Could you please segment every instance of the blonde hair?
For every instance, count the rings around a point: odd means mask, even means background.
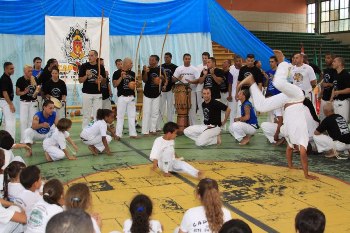
[[[34,76],[31,76],[30,82],[32,86],[37,86],[37,83]],[[33,69],[33,66],[31,65],[25,64],[27,65],[24,65],[23,71],[24,71],[29,68]]]
[[[197,193],[200,197],[205,210],[205,214],[208,222],[209,228],[213,233],[218,233],[221,228],[224,222],[223,215],[222,207],[222,203],[220,195],[218,188],[218,185],[216,181],[208,178],[206,178],[201,180],[197,186]]]
[[[65,197],[65,203],[67,210],[75,208],[79,208],[85,210],[89,209],[89,208],[91,204],[91,194],[89,189],[87,185],[83,183],[79,183],[72,185],[67,191]]]

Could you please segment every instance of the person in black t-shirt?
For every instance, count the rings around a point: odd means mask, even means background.
[[[16,111],[15,107],[13,103],[14,93],[13,88],[13,84],[10,76],[13,75],[14,71],[14,65],[10,62],[5,62],[3,66],[4,68],[4,72],[0,79],[0,108],[2,108],[4,121],[5,125],[5,130],[10,133],[14,140],[15,140],[16,121],[16,117],[15,112]]]
[[[323,152],[327,152],[326,157],[332,157],[337,156],[337,151],[341,151],[341,152],[350,150],[350,133],[348,125],[344,118],[340,115],[334,113],[334,108],[332,103],[328,103],[324,106],[323,110],[326,117],[321,123],[315,131],[313,138],[316,145],[319,153]],[[323,134],[321,133],[328,132],[328,135]]]
[[[320,106],[321,111],[320,112],[320,120],[323,120],[325,117],[322,110],[325,104],[330,100],[333,88],[333,84],[334,78],[336,75],[336,70],[332,68],[332,63],[335,57],[335,55],[331,53],[326,53],[325,56],[325,63],[327,67],[323,71],[322,75],[321,92],[319,96],[319,100],[321,101]]]
[[[118,95],[117,102],[117,122],[116,135],[119,140],[122,136],[123,129],[125,112],[127,112],[128,123],[129,129],[129,134],[130,138],[137,138],[137,134],[135,125],[136,111],[135,88],[132,84],[136,84],[135,77],[135,73],[131,70],[133,66],[132,60],[129,58],[125,58],[123,62],[122,68],[117,70],[113,75],[113,85],[117,87],[118,90],[117,95]]]
[[[202,106],[204,117],[204,125],[193,125],[188,127],[184,129],[184,134],[191,139],[194,140],[197,146],[204,146],[216,144],[221,144],[221,136],[220,134],[221,130],[221,126],[226,123],[231,111],[229,107],[221,102],[211,98],[211,89],[208,87],[203,87],[202,94],[204,101],[202,104]],[[225,111],[225,117],[223,121],[221,121],[221,111]]]
[[[173,75],[177,67],[178,66],[172,63],[171,62],[172,58],[172,54],[170,52],[166,52],[164,56],[165,63],[161,65],[165,72],[167,77],[168,83],[166,86],[163,86],[161,95],[160,100],[160,115],[158,120],[158,124],[157,128],[159,129],[161,128],[160,124],[164,121],[162,119],[165,115],[165,110],[167,110],[167,122],[171,122],[173,121],[174,113],[174,94],[172,91],[173,85],[174,87],[175,82],[173,82]]]
[[[21,138],[20,142],[24,144],[24,131],[28,128],[30,128],[32,123],[31,120],[37,111],[37,96],[41,89],[39,85],[37,85],[35,79],[32,75],[32,70],[33,70],[32,66],[26,65],[23,70],[25,75],[17,79],[16,86],[16,95],[20,97],[20,120]]]
[[[97,110],[102,108],[102,97],[101,90],[102,89],[98,90],[98,82],[102,85],[106,83],[106,75],[104,66],[100,64],[100,75],[98,78],[98,70],[99,70],[97,61],[98,55],[97,51],[91,50],[89,53],[89,62],[82,64],[79,70],[79,83],[83,83],[83,89],[82,87],[83,96],[82,111],[83,115],[82,128],[84,129],[89,123],[91,119],[91,114],[96,119]]]
[[[222,67],[223,72],[224,76],[224,80],[220,86],[221,98],[221,102],[227,105],[229,104],[229,101],[232,101],[232,96],[230,91],[229,93],[229,79],[231,83],[233,81],[233,77],[231,73],[230,72],[231,61],[232,60],[228,59],[223,62]],[[227,125],[226,123],[223,127],[223,130],[227,131]],[[223,113],[222,111],[221,118],[225,117],[224,116]],[[232,86],[231,87],[232,89]]]
[[[260,69],[255,66],[254,65],[255,58],[254,54],[248,54],[246,60],[246,65],[240,68],[237,85],[238,86],[241,81],[251,74],[252,75],[260,90],[262,90],[263,75]],[[239,90],[237,88],[236,93],[236,98]]]
[[[41,75],[43,71],[43,69],[41,67],[42,63],[42,59],[39,57],[35,57],[33,60],[33,69],[32,74],[34,77],[37,84],[39,84],[39,78]],[[40,111],[40,106],[42,106],[42,98],[41,93],[40,91],[37,97],[38,107],[38,109],[36,110]]]
[[[64,81],[60,79],[59,78],[59,70],[57,67],[53,67],[51,73],[52,78],[48,82],[47,81],[43,87],[43,92],[46,99],[50,99],[52,97],[57,98],[62,103],[62,107],[59,109],[54,108],[58,116],[58,119],[62,118],[66,116],[65,111],[66,100],[67,92],[67,87]]]
[[[349,122],[349,109],[350,87],[350,75],[348,71],[344,69],[345,65],[345,60],[341,57],[336,57],[333,61],[332,66],[337,72],[337,74],[336,74],[333,82],[334,86],[330,100],[330,102],[334,100],[333,104],[335,113],[342,115],[346,121],[347,122]]]
[[[218,68],[216,68],[216,60],[214,57],[210,57],[207,62],[207,69],[203,69],[199,79],[195,81],[198,81],[201,85],[203,82],[203,87],[207,87],[211,89],[211,98],[218,100],[222,99],[221,98],[220,91],[220,86],[224,80],[224,74],[222,70]]]
[[[145,84],[144,88],[143,105],[142,128],[142,134],[146,135],[151,134],[156,134],[157,123],[160,111],[160,94],[162,85],[167,85],[167,81],[166,76],[162,68],[162,74],[159,78],[160,73],[160,69],[158,65],[159,60],[159,56],[155,55],[151,55],[149,58],[149,66],[144,66],[142,73],[142,79]]]

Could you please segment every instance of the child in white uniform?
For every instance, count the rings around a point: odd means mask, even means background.
[[[18,161],[12,161],[6,168],[4,172],[4,199],[15,203],[15,199],[19,197],[20,195],[25,189],[21,183],[20,182],[20,175],[21,171],[27,166],[23,163]]]
[[[43,200],[38,201],[33,207],[31,212],[27,220],[26,233],[40,233],[45,232],[46,226],[49,220],[55,215],[63,211],[64,200],[63,195],[64,197],[64,189],[62,184],[58,179],[53,179],[45,183],[43,190],[44,194],[43,195]]]
[[[77,150],[78,152],[78,147],[76,145],[72,140],[69,135],[69,131],[73,122],[69,119],[65,118],[61,118],[58,122],[56,128],[49,132],[47,137],[43,142],[43,147],[47,161],[55,161],[60,160],[66,157],[70,160],[74,160],[78,159],[74,156],[70,156],[69,153],[66,148],[66,140],[72,145],[76,152]]]
[[[148,196],[140,194],[133,198],[130,204],[129,210],[132,218],[128,219],[124,222],[123,232],[126,233],[162,233],[162,228],[161,223],[157,220],[151,220],[150,217],[152,215],[152,211],[153,207],[152,202]]]
[[[194,177],[198,178],[202,176],[202,172],[196,169],[189,164],[176,158],[174,146],[175,142],[174,139],[176,138],[179,127],[176,123],[172,122],[167,122],[163,128],[164,136],[159,137],[155,140],[151,150],[150,159],[153,163],[153,170],[157,170],[157,166],[164,172],[164,176],[171,176],[170,172],[175,172],[186,173]]]
[[[108,145],[112,140],[111,136],[107,135],[107,129],[111,133],[114,138],[117,138],[115,134],[111,128],[106,124],[112,124],[114,120],[114,115],[112,111],[108,109],[98,109],[96,117],[97,121],[83,129],[80,135],[83,142],[88,145],[89,150],[95,155],[101,152],[105,152],[106,154],[111,155],[110,149]]]

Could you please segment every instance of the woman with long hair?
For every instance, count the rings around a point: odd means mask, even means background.
[[[218,184],[215,180],[208,178],[200,180],[200,181],[196,188],[196,194],[202,205],[197,207],[192,208],[186,211],[183,218],[180,226],[179,233],[189,233],[200,232],[217,233],[225,222],[229,221],[231,217],[230,211],[223,207],[218,186]]]

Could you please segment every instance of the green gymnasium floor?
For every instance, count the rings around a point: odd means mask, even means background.
[[[286,168],[285,146],[276,147],[268,144],[260,129],[247,146],[240,146],[228,132],[223,132],[222,145],[203,148],[195,147],[194,142],[183,136],[176,138],[176,152],[197,168],[205,171],[205,176],[218,180],[223,197],[224,204],[231,212],[233,217],[245,220],[252,228],[254,232],[294,232],[293,227],[294,217],[300,209],[308,207],[317,207],[325,213],[327,220],[327,232],[350,232],[350,185],[350,160],[343,160],[327,159],[320,155],[309,155],[309,168],[312,173],[316,173],[321,179],[316,181],[305,180],[301,170],[291,170]],[[181,221],[183,214],[186,210],[199,204],[194,195],[194,190],[197,180],[185,175],[177,174],[169,178],[164,177],[158,172],[151,171],[148,157],[155,137],[144,137],[140,139],[129,139],[128,134],[120,141],[113,141],[110,145],[113,155],[109,156],[102,154],[98,156],[91,156],[89,149],[78,139],[82,123],[74,123],[71,132],[72,137],[79,147],[78,160],[74,161],[65,160],[54,162],[46,162],[40,141],[33,146],[33,156],[25,159],[27,164],[39,166],[45,179],[58,178],[68,186],[75,182],[87,182],[93,193],[93,207],[92,212],[98,212],[102,217],[103,221],[102,232],[106,233],[115,230],[122,230],[123,221],[129,217],[128,206],[133,196],[138,193],[144,193],[150,196],[154,203],[154,211],[153,218],[160,220],[164,228],[164,232],[171,232]],[[295,153],[294,160],[296,166],[300,166],[299,157]],[[19,150],[15,151],[16,156],[25,153]]]

